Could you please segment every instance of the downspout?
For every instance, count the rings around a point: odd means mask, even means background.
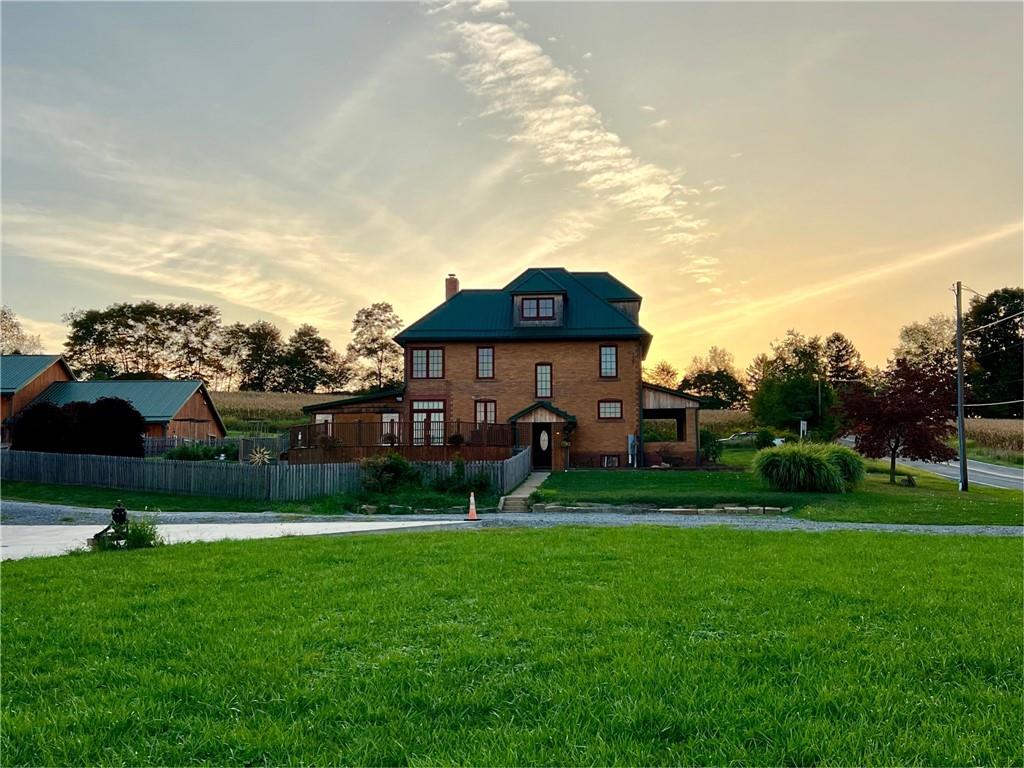
[[[639,418],[636,444],[637,446],[637,457],[634,465],[634,469],[638,469],[642,467],[644,462],[643,437],[644,406],[643,403],[643,389],[642,366],[641,367],[641,374],[638,387],[638,406]]]
[[[695,413],[694,423],[695,439],[697,448],[696,459],[696,466],[701,466],[701,459],[700,432],[699,421],[699,404],[698,407],[694,409]]]

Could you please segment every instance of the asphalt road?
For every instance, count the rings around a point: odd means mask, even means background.
[[[967,463],[969,485],[1014,489],[1024,491],[1024,467],[1011,467],[981,462],[969,459]],[[960,466],[958,460],[945,463],[938,463],[904,460],[899,460],[899,463],[907,466],[932,472],[956,482],[960,480]]]

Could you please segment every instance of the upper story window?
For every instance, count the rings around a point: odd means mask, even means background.
[[[537,398],[550,398],[552,395],[552,365],[549,363],[538,363],[535,367],[535,393]]]
[[[598,404],[598,419],[622,419],[622,400],[601,400]]]
[[[600,376],[603,378],[614,378],[618,376],[617,359],[617,346],[613,345],[602,345],[600,348]]]
[[[434,378],[440,379],[444,377],[444,352],[442,348],[433,348],[429,349],[412,349],[411,374],[413,379]]]
[[[494,378],[494,347],[477,347],[477,378],[486,379]]]
[[[554,303],[554,297],[533,297],[522,299],[521,308],[521,318],[525,320],[549,320],[555,318]]]

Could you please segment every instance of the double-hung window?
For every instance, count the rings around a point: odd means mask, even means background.
[[[600,348],[600,378],[614,378],[618,376],[617,357],[617,345],[602,345]]]
[[[549,363],[537,363],[535,367],[535,395],[539,398],[550,398],[552,395],[552,365]]]
[[[477,378],[484,379],[490,379],[494,378],[494,347],[477,347]]]
[[[440,379],[444,377],[444,350],[440,348],[432,348],[430,349],[413,349],[411,355],[411,376],[415,379]]]

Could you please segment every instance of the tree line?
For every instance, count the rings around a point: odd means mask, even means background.
[[[357,312],[352,323],[352,339],[342,354],[313,325],[301,324],[287,338],[277,326],[265,320],[225,325],[218,307],[205,304],[142,302],[113,304],[104,309],[73,310],[62,317],[69,329],[63,352],[71,367],[84,379],[147,378],[199,379],[214,389],[232,389],[310,393],[350,387],[361,389],[381,388],[402,380],[402,351],[392,339],[403,323],[389,303],[376,303]],[[39,338],[26,333],[14,314],[6,305],[3,309],[3,352],[28,354],[42,351]]]
[[[758,354],[742,372],[730,352],[713,346],[706,356],[695,356],[682,375],[669,361],[661,361],[644,372],[646,381],[695,394],[711,409],[749,409],[758,423],[792,431],[802,419],[822,434],[834,434],[842,418],[841,400],[850,400],[853,392],[874,391],[896,380],[919,380],[941,390],[946,403],[954,403],[956,362],[954,318],[940,314],[921,322],[911,323],[900,330],[899,341],[885,370],[867,367],[853,342],[839,331],[825,337],[804,335],[794,330],[772,343],[768,352]],[[965,376],[968,404],[1007,403],[975,409],[973,415],[1021,418],[1023,387],[1024,331],[1024,288],[1002,288],[983,296],[974,296],[964,317],[965,341]]]

